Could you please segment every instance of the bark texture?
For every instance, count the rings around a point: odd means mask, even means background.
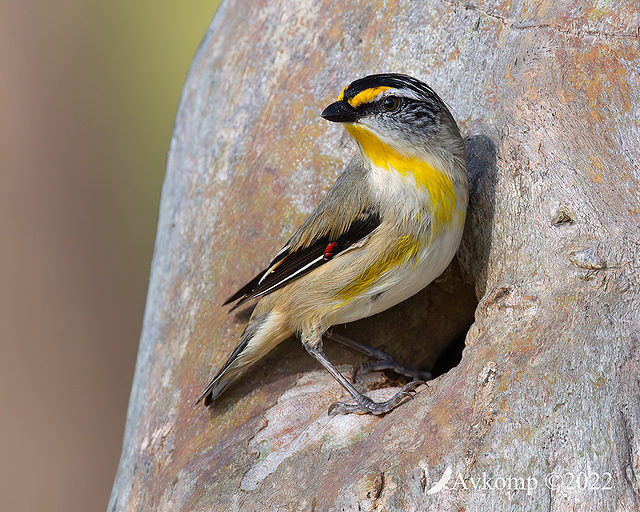
[[[640,510],[640,318],[638,276],[640,245],[640,104],[639,11],[637,0],[622,1],[614,8],[606,3],[525,0],[508,2],[304,0],[276,2],[234,1],[222,5],[197,54],[184,89],[169,156],[145,317],[120,466],[108,511],[291,510],[469,510]],[[192,406],[199,391],[232,350],[247,318],[246,309],[230,315],[219,304],[260,269],[315,206],[355,150],[340,127],[321,121],[319,114],[345,84],[367,73],[401,71],[426,80],[450,106],[466,138],[472,196],[466,231],[458,261],[429,289],[389,312],[346,327],[351,337],[386,348],[408,366],[431,367],[448,342],[467,336],[461,361],[388,416],[327,417],[327,405],[344,396],[340,387],[307,355],[296,340],[285,343],[223,397],[211,413]],[[359,359],[342,348],[327,346],[329,357],[345,371]],[[368,387],[378,387],[386,377],[371,374]]]

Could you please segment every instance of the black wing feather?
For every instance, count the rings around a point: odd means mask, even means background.
[[[254,298],[267,294],[304,275],[314,269],[329,261],[334,257],[370,235],[381,223],[379,213],[367,207],[356,218],[343,233],[337,236],[327,235],[321,237],[306,246],[293,251],[286,247],[276,256],[267,268],[225,301],[224,305],[237,301],[234,308]]]

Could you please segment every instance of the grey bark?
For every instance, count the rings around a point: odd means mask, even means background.
[[[302,0],[283,3],[228,2],[217,14],[195,58],[182,96],[168,162],[146,311],[121,460],[108,510],[544,510],[640,510],[640,420],[638,267],[640,246],[640,106],[639,10],[635,0],[611,8],[584,2],[484,4],[420,1],[334,3]],[[317,115],[345,84],[366,73],[400,71],[426,80],[451,107],[466,137],[472,201],[458,262],[428,290],[385,314],[348,326],[348,334],[396,353],[402,363],[430,367],[451,340],[466,338],[462,360],[406,404],[382,418],[367,416],[326,417],[326,407],[342,396],[340,388],[304,352],[296,341],[286,342],[208,413],[191,405],[201,388],[232,350],[247,313],[228,315],[218,304],[262,267],[317,203],[354,150],[339,127],[325,125]],[[348,364],[359,361],[345,350],[329,347],[332,360]],[[442,476],[451,475],[442,490],[433,489]],[[386,377],[372,375],[371,388]]]

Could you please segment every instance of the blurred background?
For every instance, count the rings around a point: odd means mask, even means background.
[[[151,1],[99,0],[0,0],[0,397],[0,509],[7,511],[105,511],[118,462],[144,307],[164,166],[179,96],[190,62],[219,4],[216,0]]]

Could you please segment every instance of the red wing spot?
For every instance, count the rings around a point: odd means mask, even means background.
[[[324,259],[328,260],[329,259],[333,256],[333,252],[332,254],[333,249],[336,244],[336,242],[332,242],[334,243],[329,244],[326,248],[323,255]]]

